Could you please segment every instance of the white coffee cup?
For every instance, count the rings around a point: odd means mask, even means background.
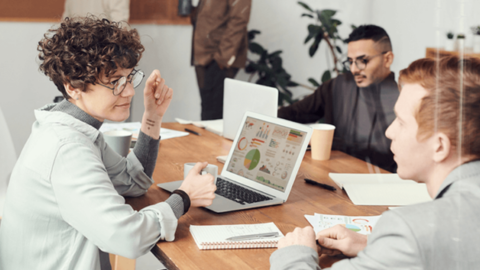
[[[208,164],[203,170],[202,168],[201,175],[203,175],[209,173],[214,176],[214,179],[216,185],[216,183],[218,172],[218,166],[212,164]],[[195,165],[197,163],[185,163],[184,166],[184,179],[185,179],[190,171]]]
[[[124,130],[110,130],[112,131],[107,131],[103,133],[103,136],[106,143],[116,152],[122,156],[125,157],[127,156],[129,152],[132,135],[132,133]]]

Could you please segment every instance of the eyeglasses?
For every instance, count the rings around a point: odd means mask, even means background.
[[[123,91],[128,83],[132,83],[133,87],[135,88],[140,85],[140,84],[145,76],[144,72],[140,70],[136,70],[134,69],[131,74],[126,77],[124,76],[110,83],[114,87],[110,87],[99,83],[98,84],[109,89],[113,91],[113,95],[116,96],[120,95]]]
[[[359,70],[364,70],[370,60],[376,57],[384,54],[388,52],[389,51],[385,51],[381,53],[367,58],[365,57],[355,59],[354,61],[350,59],[347,60],[342,62],[344,66],[344,67],[347,71],[351,71],[351,65],[354,63]]]

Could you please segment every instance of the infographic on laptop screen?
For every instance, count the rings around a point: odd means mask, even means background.
[[[298,157],[302,143],[308,133],[248,117],[247,117],[238,140],[234,146],[235,148],[227,168],[228,171],[273,188],[284,192],[296,161]]]

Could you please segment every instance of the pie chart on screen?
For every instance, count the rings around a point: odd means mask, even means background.
[[[260,158],[260,154],[259,150],[255,149],[249,151],[245,157],[244,164],[244,165],[248,170],[252,170],[258,165]]]

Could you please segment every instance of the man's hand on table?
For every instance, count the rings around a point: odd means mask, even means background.
[[[293,232],[287,233],[285,237],[279,240],[278,249],[294,245],[304,245],[318,251],[321,254],[325,254],[331,256],[342,254],[349,257],[355,257],[360,251],[364,249],[367,244],[367,236],[354,232],[340,225],[335,226],[321,231],[317,234],[317,240],[320,246],[318,250],[315,240],[315,234],[313,228],[309,226],[302,228],[297,227]]]
[[[357,233],[346,228],[340,225],[336,225],[336,226],[320,231],[317,235],[318,242],[321,247],[321,253],[332,256],[340,254],[350,257],[355,257],[360,251],[364,249],[367,244],[367,236]]]
[[[308,226],[307,227],[301,228],[298,227],[293,230],[295,231],[287,233],[285,237],[281,238],[278,243],[278,249],[294,245],[303,245],[309,247],[310,247],[315,250],[317,250],[316,244],[315,241],[315,233],[312,227]]]
[[[189,196],[191,205],[193,207],[202,207],[211,205],[215,196],[216,185],[214,183],[214,179],[213,175],[209,174],[201,175],[201,170],[205,168],[208,164],[208,162],[198,162],[191,170],[183,182],[179,189],[184,191]]]

